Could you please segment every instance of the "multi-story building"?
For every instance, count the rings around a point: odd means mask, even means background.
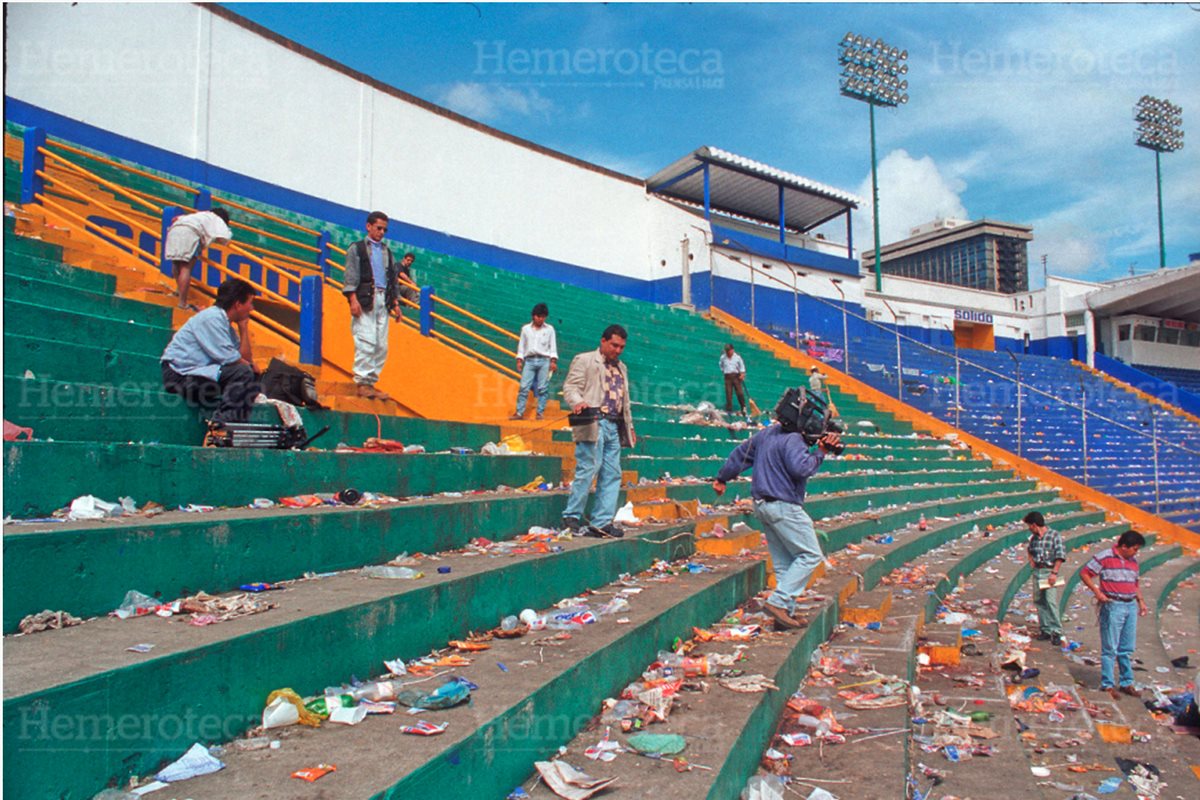
[[[1027,244],[1032,238],[1032,227],[984,219],[977,221],[941,219],[912,229],[907,239],[885,245],[881,249],[882,273],[1007,294],[1028,292],[1028,267]],[[863,250],[863,265],[868,272],[874,271],[874,252]]]

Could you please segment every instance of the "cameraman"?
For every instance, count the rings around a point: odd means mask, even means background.
[[[826,455],[839,447],[840,433],[827,431],[818,441],[813,452],[800,432],[786,428],[777,422],[760,431],[733,451],[719,472],[712,486],[718,496],[724,493],[727,482],[753,466],[752,493],[755,515],[763,525],[777,585],[763,607],[779,629],[805,627],[808,621],[795,616],[795,600],[803,591],[810,574],[824,558],[811,519],[802,507],[807,479],[818,471]]]

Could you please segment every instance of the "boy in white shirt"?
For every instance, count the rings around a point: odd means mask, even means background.
[[[532,308],[531,322],[522,327],[517,352],[517,370],[522,373],[515,412],[510,419],[523,419],[528,395],[531,387],[537,399],[537,419],[542,420],[547,402],[550,376],[557,370],[557,355],[555,329],[547,323],[548,309],[545,303],[539,303]]]

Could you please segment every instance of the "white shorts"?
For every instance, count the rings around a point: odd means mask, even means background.
[[[184,225],[172,225],[168,230],[166,241],[164,245],[164,257],[168,260],[174,262],[191,262],[198,256],[201,246],[201,239],[199,233],[192,228]]]

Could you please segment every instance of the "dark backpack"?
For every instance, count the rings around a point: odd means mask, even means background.
[[[277,358],[273,358],[261,378],[262,389],[268,398],[280,400],[298,406],[304,406],[310,409],[318,409],[325,408],[318,401],[315,378],[302,370]]]

